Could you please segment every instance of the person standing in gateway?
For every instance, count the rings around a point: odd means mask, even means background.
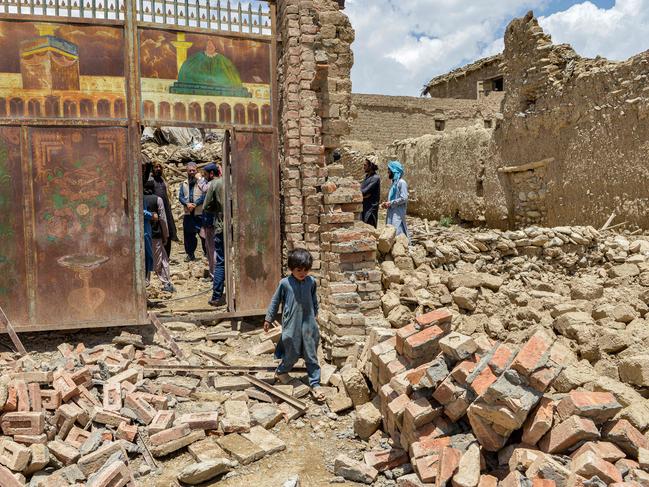
[[[188,177],[181,185],[179,191],[179,200],[184,207],[183,228],[184,245],[187,256],[185,261],[192,261],[196,260],[195,253],[198,243],[197,234],[198,236],[202,225],[202,210],[205,197],[205,193],[203,189],[202,178],[197,178],[197,165],[193,162],[189,162],[186,166],[187,175]],[[204,242],[202,242],[203,249],[206,254]]]
[[[225,264],[223,227],[224,211],[224,186],[220,168],[214,164],[210,164],[204,168],[206,172],[214,175],[208,185],[203,208],[205,212],[213,216],[213,231],[209,233],[213,235],[214,249],[214,256],[213,287],[212,299],[207,303],[212,306],[218,307],[225,304],[224,294],[223,294],[225,282]]]

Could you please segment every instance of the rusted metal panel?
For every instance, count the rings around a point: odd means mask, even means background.
[[[20,127],[2,127],[0,131],[0,300],[1,306],[12,320],[24,322],[28,320],[28,300],[26,275],[25,244],[24,232],[27,222],[23,222],[23,209],[25,198],[22,181],[21,165]]]
[[[120,27],[82,24],[69,24],[50,22],[0,20],[0,48],[3,54],[0,58],[0,119],[18,121],[22,119],[109,120],[127,120],[124,44],[124,29]]]
[[[184,123],[209,124],[214,127],[247,126],[272,126],[273,121],[271,103],[271,41],[232,38],[221,35],[145,28],[139,28],[141,90],[142,96],[142,119],[147,123]]]
[[[232,208],[232,229],[230,262],[232,266],[231,278],[228,289],[234,290],[234,310],[239,312],[249,310],[265,310],[281,276],[281,258],[278,183],[278,175],[273,148],[273,134],[235,131],[232,142],[231,164],[230,168]]]
[[[30,130],[30,140],[34,211],[32,218],[34,227],[36,260],[34,270],[36,286],[35,321],[31,326],[54,328],[81,323],[100,326],[131,321],[137,314],[137,293],[135,289],[132,263],[134,258],[133,235],[128,203],[126,160],[127,130],[119,128],[44,128]],[[26,324],[14,321],[17,329],[27,328]]]

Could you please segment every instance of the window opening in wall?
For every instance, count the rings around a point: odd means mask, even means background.
[[[500,92],[504,91],[504,77],[498,77],[486,80],[483,81],[483,87],[486,93],[487,92],[493,91]]]
[[[493,126],[493,121],[490,119],[485,119],[484,122],[484,128],[489,129],[491,129]]]
[[[435,120],[435,127],[436,131],[444,131],[445,129],[445,120]]]

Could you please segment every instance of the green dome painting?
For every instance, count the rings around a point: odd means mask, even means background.
[[[196,53],[189,57],[182,65],[178,75],[178,80],[170,88],[170,93],[180,94],[209,95],[252,98],[251,94],[243,85],[238,70],[232,61],[223,55],[218,53],[212,42],[208,42],[205,52]]]

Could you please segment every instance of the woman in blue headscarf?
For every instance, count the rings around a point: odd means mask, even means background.
[[[394,160],[388,162],[388,176],[392,183],[388,195],[388,201],[383,203],[382,206],[387,209],[387,225],[393,225],[397,230],[397,235],[404,234],[409,238],[406,219],[408,196],[408,186],[405,180],[403,179],[404,169],[400,162]]]

